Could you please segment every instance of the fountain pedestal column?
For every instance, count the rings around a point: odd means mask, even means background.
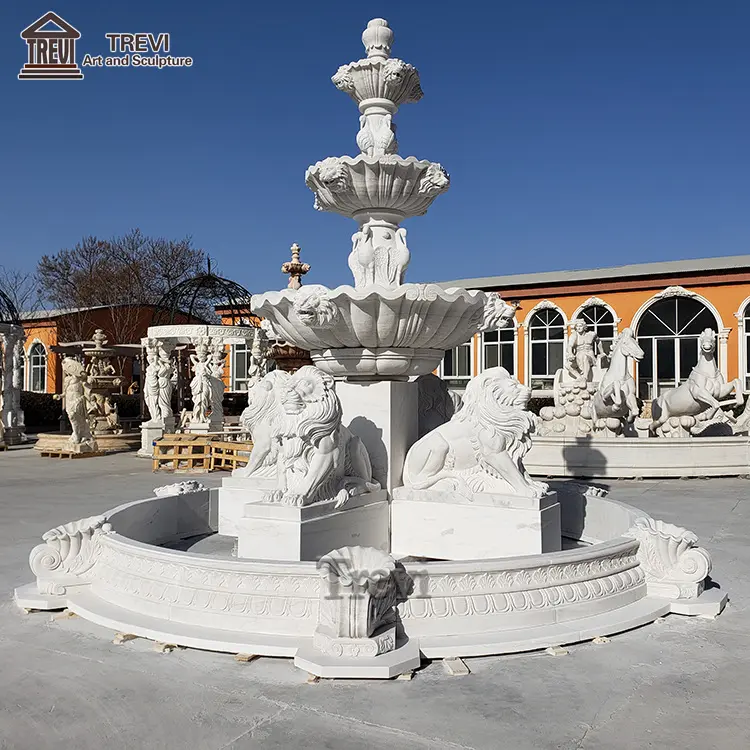
[[[354,435],[358,436],[368,451],[372,467],[373,479],[390,492],[402,484],[402,472],[407,451],[418,438],[418,390],[416,382],[385,381],[373,382],[359,382],[337,381],[336,392],[340,400],[343,414],[342,421]]]

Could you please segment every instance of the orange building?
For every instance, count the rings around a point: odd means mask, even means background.
[[[61,355],[52,351],[52,347],[67,343],[90,341],[96,329],[103,329],[110,344],[139,344],[152,322],[156,307],[152,305],[135,306],[129,305],[115,305],[75,309],[45,310],[21,314],[21,323],[26,334],[24,346],[25,357],[23,379],[23,390],[50,393],[62,393]],[[127,382],[140,379],[140,361],[136,358],[122,358],[122,374]],[[180,313],[177,323],[188,322],[192,319]]]
[[[698,334],[707,327],[717,332],[717,364],[727,380],[739,379],[744,390],[750,390],[750,314],[750,255],[681,261],[651,263],[587,270],[550,272],[470,279],[440,283],[445,289],[454,286],[498,292],[504,300],[518,305],[514,328],[477,334],[472,340],[448,352],[438,373],[454,387],[460,387],[485,368],[501,364],[534,390],[535,395],[550,395],[555,371],[564,364],[571,324],[580,317],[596,330],[607,351],[613,338],[626,327],[632,328],[646,354],[634,373],[640,398],[647,399],[685,380],[698,359]]]

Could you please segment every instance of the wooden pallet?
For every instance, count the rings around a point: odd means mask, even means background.
[[[106,451],[76,452],[64,449],[50,449],[48,450],[40,451],[40,457],[63,459],[76,459],[98,457],[106,455]]]
[[[219,441],[215,440],[211,442],[211,471],[224,469],[231,470],[246,465],[249,459],[249,455],[239,455],[240,451],[248,453],[251,451],[253,446],[252,442]]]
[[[189,434],[168,434],[154,442],[153,467],[154,472],[162,470],[171,471],[202,473],[210,471],[211,465],[211,438],[203,435]]]

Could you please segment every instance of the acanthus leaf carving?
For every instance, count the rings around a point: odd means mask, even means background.
[[[693,532],[681,527],[645,516],[636,520],[626,536],[639,542],[637,556],[646,576],[646,581],[651,593],[673,599],[695,598],[703,592],[706,578],[711,570],[711,560],[708,552],[697,544],[698,538]]]
[[[64,595],[68,586],[87,583],[85,575],[94,564],[98,552],[97,535],[111,533],[111,525],[107,523],[104,516],[94,516],[59,526],[45,533],[42,537],[44,544],[38,545],[30,552],[29,563],[32,571],[37,577],[37,588],[41,594]]]

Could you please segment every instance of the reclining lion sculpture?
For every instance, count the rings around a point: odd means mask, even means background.
[[[526,410],[531,391],[521,384],[502,367],[489,368],[468,383],[460,410],[447,422],[427,434],[415,443],[407,454],[404,469],[404,485],[416,489],[432,489],[454,492],[470,500],[475,493],[498,493],[539,498],[547,492],[549,485],[531,479],[523,465],[523,458],[531,447],[530,435],[535,429],[536,417]]]

